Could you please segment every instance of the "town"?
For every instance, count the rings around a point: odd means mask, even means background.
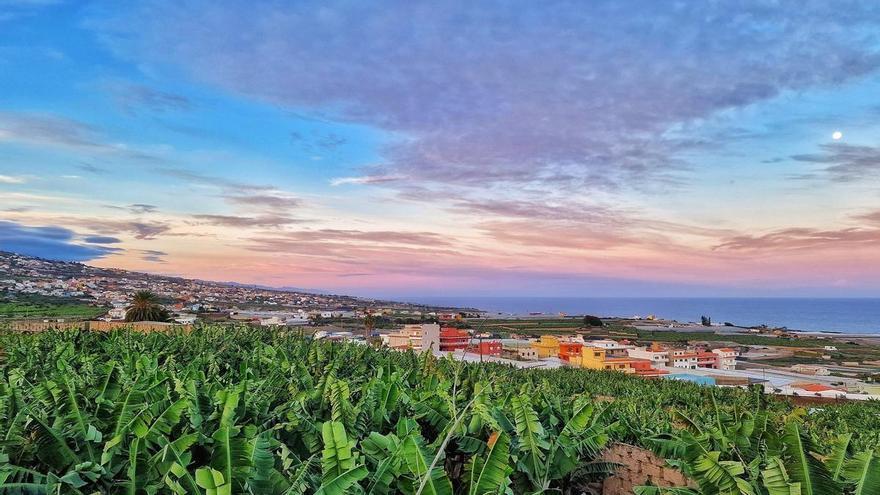
[[[150,275],[0,252],[0,296],[11,309],[0,321],[7,328],[20,331],[79,328],[101,331],[122,328],[157,331],[214,323],[225,323],[270,328],[297,328],[309,338],[370,344],[401,351],[410,350],[471,362],[497,362],[521,368],[549,369],[567,367],[618,372],[647,379],[677,379],[708,386],[733,387],[761,386],[767,393],[805,398],[866,400],[880,398],[880,351],[875,342],[839,342],[829,337],[814,337],[777,329],[756,328],[706,327],[707,322],[689,324],[657,319],[652,315],[645,318],[606,318],[539,315],[498,317],[476,309],[442,308],[387,301]],[[169,315],[168,321],[126,321],[126,313],[134,293],[144,290],[156,295]],[[34,298],[51,302],[42,305],[29,302]]]
[[[569,367],[619,372],[649,379],[663,378],[690,381],[701,385],[731,387],[761,386],[766,393],[813,399],[848,399],[859,400],[880,399],[880,387],[876,383],[833,375],[825,366],[797,364],[786,369],[770,366],[755,365],[751,358],[766,352],[766,346],[740,345],[732,347],[728,344],[714,346],[707,342],[699,345],[663,345],[657,342],[639,345],[628,339],[587,339],[581,334],[563,336],[543,335],[536,339],[517,334],[504,339],[485,333],[472,333],[466,330],[434,323],[406,325],[401,330],[376,334],[387,347],[399,350],[431,351],[439,357],[450,356],[454,359],[503,363],[523,368],[548,368]],[[321,332],[315,338],[359,339],[347,332],[332,334]],[[836,350],[835,346],[825,346],[824,350]],[[876,366],[879,362],[867,363]]]
[[[434,308],[403,303],[295,290],[286,290],[154,275],[115,269],[98,268],[78,263],[49,260],[0,251],[0,299],[28,302],[34,299],[62,305],[69,309],[76,305],[89,307],[85,314],[104,321],[122,321],[133,293],[143,290],[156,294],[171,312],[173,323],[192,324],[198,320],[211,321],[244,321],[267,325],[304,325],[316,320],[343,317],[363,317],[367,311],[393,312],[418,317],[425,315],[436,316],[449,308]],[[39,312],[29,314],[27,304],[18,304],[23,308],[17,318],[34,317],[41,321]],[[63,323],[63,312],[52,323]]]

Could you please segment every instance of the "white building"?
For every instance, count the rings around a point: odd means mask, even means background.
[[[791,370],[797,373],[805,374],[810,375],[816,375],[825,376],[830,375],[830,370],[824,366],[807,364],[796,364],[791,367]]]
[[[285,320],[285,325],[292,326],[298,326],[307,325],[311,322],[307,314],[297,314],[290,317]]]
[[[835,347],[837,346],[830,345],[827,345],[822,348],[826,351],[835,351],[839,350]]]
[[[712,352],[718,356],[718,369],[725,370],[736,370],[736,359],[739,353],[735,350],[730,348],[721,348],[719,349],[713,349]]]
[[[397,349],[413,349],[419,351],[424,351],[429,350],[434,351],[439,350],[440,336],[440,325],[436,323],[430,324],[415,324],[405,325],[401,331],[388,334],[383,337],[383,341],[390,347]]]
[[[633,358],[649,360],[653,366],[666,366],[669,360],[669,351],[655,344],[649,348],[645,347],[641,347],[633,348],[628,350],[628,356]]]
[[[108,311],[107,315],[107,319],[112,321],[113,320],[125,320],[126,309],[123,307],[114,307]]]
[[[196,315],[188,314],[180,314],[174,318],[174,322],[181,324],[194,324],[197,318]]]
[[[698,354],[691,350],[674,350],[670,352],[669,361],[669,365],[675,368],[694,369],[698,369]]]

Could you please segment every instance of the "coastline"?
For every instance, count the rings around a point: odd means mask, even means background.
[[[601,317],[640,320],[657,319],[685,324],[699,322],[702,315],[710,317],[714,323],[745,328],[760,327],[783,328],[787,331],[820,336],[844,335],[861,336],[880,336],[880,298],[746,298],[618,297],[527,297],[447,296],[443,297],[402,297],[410,303],[479,308],[486,317],[537,319],[568,317],[587,314]]]

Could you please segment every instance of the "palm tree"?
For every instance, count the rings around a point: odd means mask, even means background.
[[[367,342],[369,342],[376,324],[376,320],[371,311],[367,311],[364,321],[364,337]]]
[[[158,321],[160,322],[169,320],[169,313],[159,304],[157,294],[145,290],[135,292],[131,305],[127,309],[125,317],[125,321],[129,322],[144,321]]]

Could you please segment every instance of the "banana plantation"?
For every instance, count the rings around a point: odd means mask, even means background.
[[[601,460],[600,454],[611,442],[628,442],[651,449],[693,480],[693,486],[667,489],[646,486],[635,489],[640,495],[741,494],[767,495],[880,494],[880,404],[849,403],[805,410],[755,389],[718,389],[669,380],[649,381],[619,374],[576,369],[522,370],[495,364],[472,364],[357,345],[312,341],[294,332],[207,325],[186,334],[74,331],[0,335],[0,493],[21,494],[381,494],[467,494],[590,493],[616,466]]]

